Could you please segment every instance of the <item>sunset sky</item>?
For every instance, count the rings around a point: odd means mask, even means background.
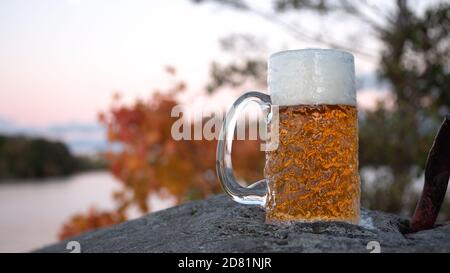
[[[97,123],[97,112],[107,109],[113,93],[117,91],[122,93],[125,101],[132,101],[138,97],[147,98],[151,90],[168,84],[163,68],[167,64],[177,68],[179,78],[187,80],[189,101],[194,105],[208,104],[218,108],[227,107],[235,98],[236,94],[219,93],[212,98],[206,98],[204,86],[208,78],[209,64],[213,59],[227,59],[219,45],[219,39],[232,33],[249,33],[263,38],[268,43],[265,57],[278,50],[311,47],[325,47],[321,44],[295,39],[281,28],[255,15],[238,11],[215,4],[196,5],[187,0],[154,1],[76,0],[2,0],[0,7],[0,132],[28,132],[48,135],[81,145],[91,142],[100,145],[104,142],[103,130]],[[314,14],[304,13],[299,27],[313,34],[326,26],[332,25],[334,38],[346,40],[349,28],[339,23],[339,18],[322,21]],[[373,79],[377,59],[365,59],[355,54],[357,76],[364,78]],[[373,102],[373,97],[382,94],[370,85],[364,87],[358,98],[360,104],[369,105]],[[377,56],[377,44],[368,44],[365,49]],[[260,5],[261,11],[268,8]]]

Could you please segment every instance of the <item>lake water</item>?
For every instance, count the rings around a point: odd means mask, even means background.
[[[94,171],[63,178],[55,178],[37,181],[15,181],[0,183],[0,252],[25,252],[58,241],[57,236],[63,223],[67,221],[73,214],[87,211],[92,206],[101,209],[114,209],[114,204],[111,193],[116,189],[120,189],[120,184],[112,175],[105,171]],[[153,210],[163,209],[173,204],[172,200],[161,200],[155,197],[151,201]]]

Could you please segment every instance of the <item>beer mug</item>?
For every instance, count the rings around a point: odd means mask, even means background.
[[[355,224],[359,222],[360,196],[360,181],[358,171],[358,138],[354,59],[352,54],[341,50],[325,49],[304,49],[278,52],[270,56],[268,64],[268,89],[270,96],[259,92],[250,92],[243,95],[235,102],[225,117],[217,147],[216,164],[218,176],[226,193],[236,202],[264,206],[266,213],[266,222],[283,222],[300,221],[304,222],[323,221],[341,221]],[[264,179],[248,187],[244,187],[237,183],[233,173],[231,158],[232,142],[235,130],[237,116],[250,101],[257,102],[261,107],[266,119],[270,123],[273,116],[278,113],[278,139],[277,148],[265,151],[266,159],[264,173]]]

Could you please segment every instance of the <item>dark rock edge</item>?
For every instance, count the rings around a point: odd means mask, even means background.
[[[360,226],[337,222],[300,223],[284,224],[265,224],[264,219],[264,209],[257,207],[237,204],[222,194],[204,200],[189,202],[182,205],[146,215],[140,218],[109,227],[88,232],[61,242],[35,250],[35,252],[71,252],[66,247],[68,241],[79,241],[82,252],[212,252],[216,253],[229,252],[371,252],[366,248],[369,241],[377,241],[381,247],[381,252],[450,252],[450,222],[438,225],[433,229],[411,234],[404,234],[409,224],[408,220],[392,214],[362,209],[360,214],[367,224]]]

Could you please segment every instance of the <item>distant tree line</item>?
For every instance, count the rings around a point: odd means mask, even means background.
[[[88,158],[73,155],[67,146],[63,142],[49,140],[39,137],[34,138],[25,136],[12,136],[0,135],[0,179],[33,178],[41,178],[53,176],[64,176],[72,174],[78,171],[86,170],[94,168],[102,167],[102,164]]]

